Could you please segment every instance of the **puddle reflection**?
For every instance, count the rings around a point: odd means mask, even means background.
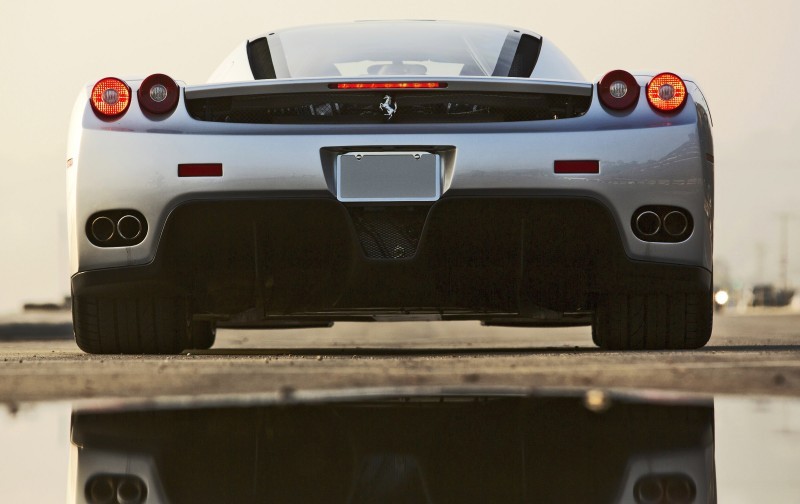
[[[556,503],[716,503],[714,449],[714,402],[683,404],[648,403],[588,395],[573,397],[493,397],[487,396],[401,397],[353,401],[249,407],[95,413],[73,412],[71,476],[74,502],[103,503],[221,503],[226,502],[337,503],[551,502]]]

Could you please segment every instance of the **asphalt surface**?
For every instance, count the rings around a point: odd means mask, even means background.
[[[73,344],[68,312],[32,312],[0,318],[0,402],[102,398],[136,398],[146,401],[159,398],[238,397],[253,394],[284,399],[335,390],[417,387],[447,390],[466,387],[503,389],[578,388],[631,389],[716,394],[800,396],[800,314],[770,310],[754,313],[717,315],[711,342],[698,351],[614,352],[600,350],[592,345],[589,328],[540,329],[483,327],[476,322],[339,323],[330,329],[220,331],[213,349],[176,356],[101,356],[84,354]]]

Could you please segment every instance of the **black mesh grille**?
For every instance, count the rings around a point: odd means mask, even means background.
[[[435,91],[431,92],[357,92],[344,91],[327,93],[278,94],[186,99],[188,113],[194,118],[202,121],[261,124],[368,124],[391,123],[455,123],[531,121],[577,117],[585,114],[591,102],[591,97],[562,94],[536,93],[482,93]],[[390,119],[379,106],[388,95],[397,109]]]
[[[353,207],[349,209],[362,249],[366,257],[373,259],[408,259],[415,255],[429,207],[404,207]]]

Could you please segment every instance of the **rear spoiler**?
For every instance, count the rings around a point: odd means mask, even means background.
[[[186,99],[195,99],[274,94],[292,94],[330,92],[341,92],[346,93],[351,91],[336,89],[337,84],[344,83],[394,83],[434,82],[439,83],[441,87],[423,89],[428,92],[471,92],[488,93],[495,92],[518,93],[562,94],[578,96],[591,96],[593,92],[593,84],[583,82],[540,79],[497,77],[459,77],[437,78],[429,76],[419,76],[412,78],[393,78],[388,77],[378,80],[373,77],[363,78],[333,78],[293,80],[283,79],[214,84],[186,87],[185,92]],[[417,90],[407,88],[403,89],[386,89],[387,92]]]

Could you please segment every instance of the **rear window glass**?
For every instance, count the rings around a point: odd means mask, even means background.
[[[290,78],[338,77],[431,75],[442,76],[485,76],[492,75],[509,32],[507,28],[502,27],[438,22],[369,22],[288,29],[269,38],[273,56],[277,56],[274,45],[279,43],[284,59]]]

